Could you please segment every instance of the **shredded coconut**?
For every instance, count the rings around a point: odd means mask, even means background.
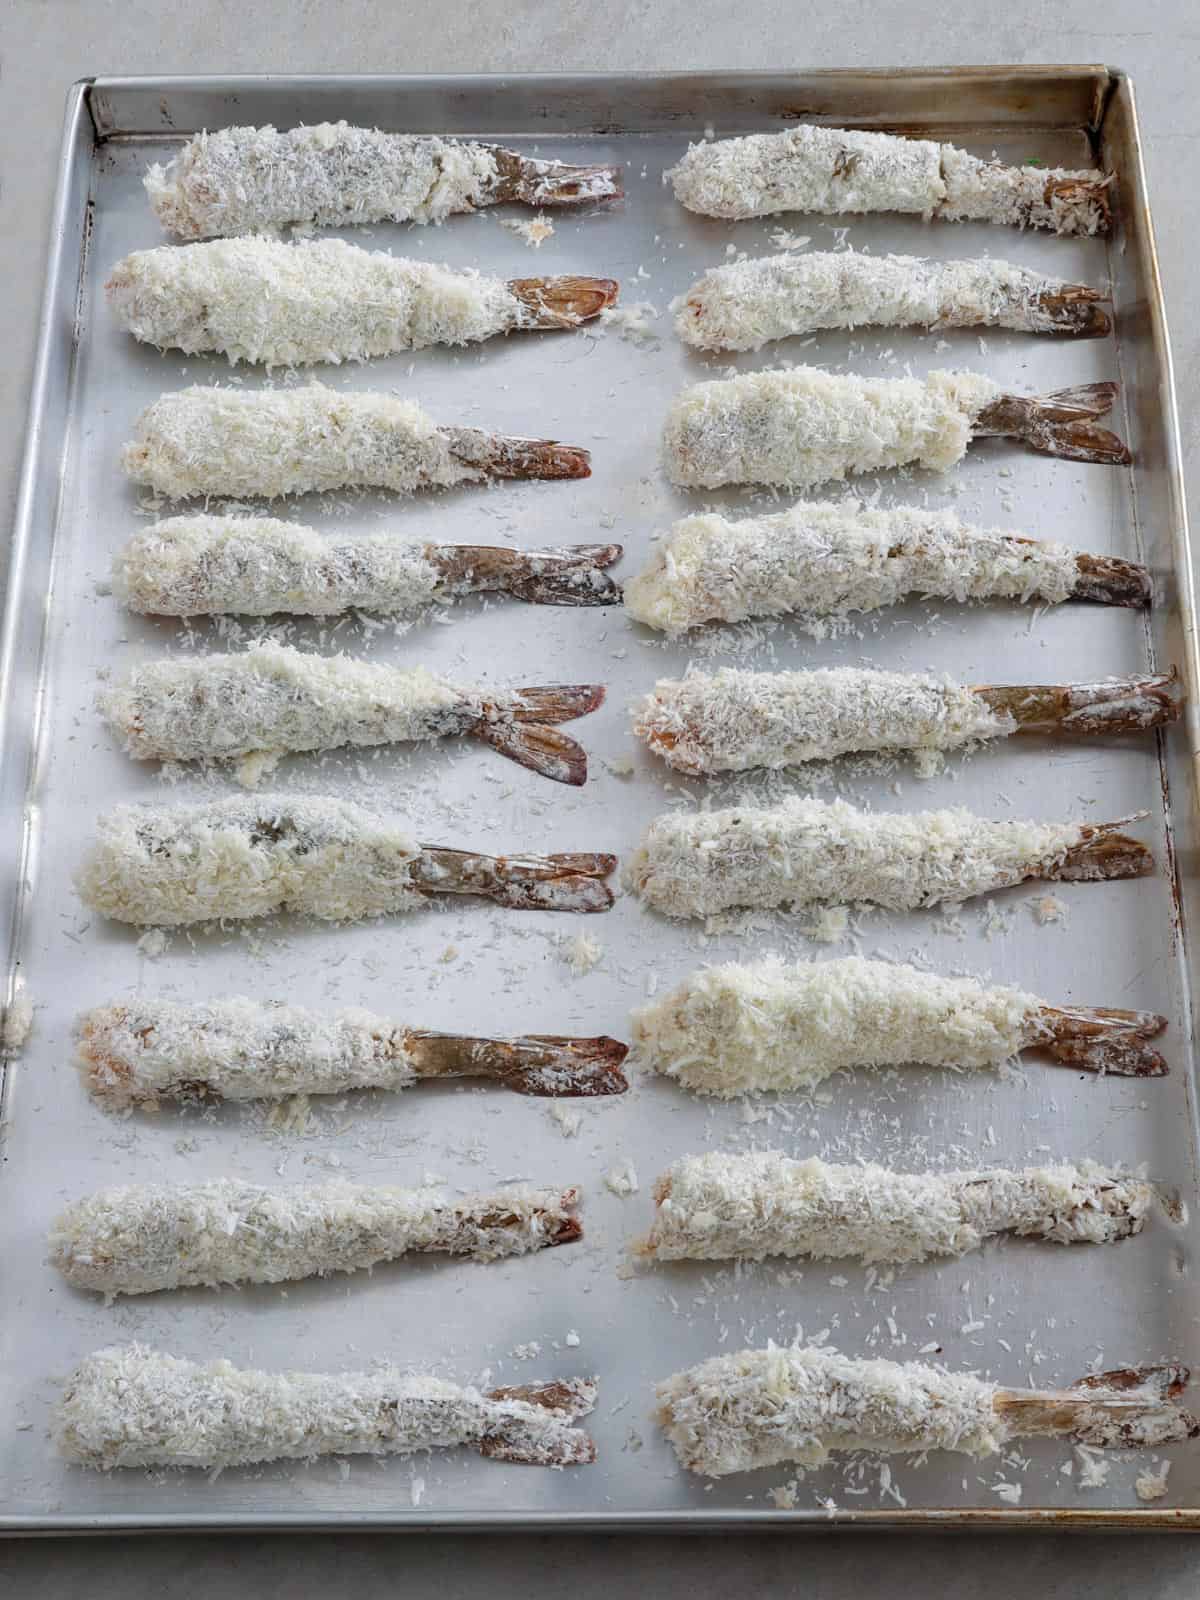
[[[479,144],[353,128],[343,121],[290,129],[236,127],[196,134],[167,166],[151,165],[143,181],[154,212],[165,229],[183,240],[242,234],[299,223],[335,226],[382,221],[440,223],[449,215],[489,204],[500,177],[493,151]]]
[[[564,944],[561,950],[562,957],[575,976],[580,977],[588,974],[595,968],[603,956],[603,947],[598,940],[586,934],[580,934]]]
[[[681,205],[705,215],[735,219],[802,211],[836,215],[889,211],[955,220],[973,219],[1005,224],[1048,228],[1060,233],[1094,234],[1106,231],[1109,219],[1102,177],[1095,172],[1011,166],[980,160],[953,146],[891,135],[800,124],[781,133],[740,137],[714,143],[692,145],[675,168],[666,174]]]
[[[1041,306],[1042,296],[1060,294],[1068,284],[1012,263],[990,259],[938,261],[908,256],[875,256],[852,252],[815,253],[801,257],[781,255],[733,263],[711,269],[672,305],[677,333],[687,345],[708,350],[757,350],[770,341],[823,330],[877,326],[937,328],[983,326],[1032,331],[1053,331],[1057,323]]]
[[[694,776],[760,768],[776,769],[835,758],[848,753],[952,748],[1012,733],[1017,725],[1009,714],[997,712],[973,689],[926,675],[848,668],[761,673],[726,667],[711,675],[694,670],[681,680],[662,680],[634,708],[634,731],[672,767]]]
[[[533,219],[504,219],[501,224],[505,229],[517,235],[531,248],[540,249],[541,245],[547,238],[552,237],[555,231],[552,222],[540,211]]]
[[[170,1466],[215,1469],[283,1459],[304,1460],[327,1454],[405,1455],[428,1449],[470,1445],[499,1458],[559,1466],[593,1459],[591,1440],[569,1424],[592,1409],[596,1384],[581,1380],[560,1380],[546,1404],[484,1394],[476,1389],[386,1366],[367,1372],[333,1375],[292,1372],[278,1375],[238,1369],[224,1359],[202,1365],[133,1345],[104,1349],[85,1359],[69,1377],[53,1426],[58,1449],[67,1460],[95,1468]]]
[[[1163,1460],[1157,1463],[1157,1471],[1153,1471],[1148,1468],[1138,1475],[1135,1481],[1135,1489],[1140,1501],[1149,1502],[1163,1498],[1167,1492],[1167,1481],[1171,1468],[1171,1461]]]
[[[774,955],[750,964],[732,963],[698,969],[673,992],[633,1013],[632,1026],[640,1062],[697,1092],[728,1098],[750,1091],[785,1091],[812,1087],[842,1068],[920,1064],[976,1069],[999,1066],[1039,1039],[1041,1000],[1018,989],[922,972],[912,966],[848,957],[815,963],[790,964]]]
[[[660,338],[655,324],[659,316],[659,311],[651,302],[641,301],[629,305],[607,307],[599,314],[598,322],[604,329],[611,329],[624,339],[638,346],[652,345]]]
[[[421,856],[420,848],[407,833],[359,805],[331,798],[296,798],[276,794],[252,800],[236,798],[183,807],[122,805],[100,819],[97,837],[76,878],[76,889],[89,908],[118,920],[143,925],[170,926],[228,918],[245,919],[290,911],[337,922],[414,909],[428,901],[412,884],[412,868]]]
[[[144,760],[230,759],[262,751],[276,753],[430,740],[461,735],[482,723],[509,720],[521,704],[520,693],[452,683],[420,667],[404,669],[371,663],[345,655],[324,657],[267,641],[236,655],[219,654],[146,662],[100,693],[97,706],[131,757]]]
[[[1031,909],[1035,922],[1041,926],[1057,922],[1065,926],[1069,919],[1069,906],[1057,896],[1048,894],[1037,897],[1031,904]]]
[[[1008,1440],[1006,1422],[992,1409],[997,1387],[966,1373],[957,1374],[923,1364],[851,1359],[829,1349],[771,1349],[715,1357],[658,1385],[659,1418],[685,1469],[713,1477],[792,1462],[808,1467],[822,1466],[832,1452],[862,1450],[885,1453],[948,1449],[979,1456],[995,1455]]]
[[[639,1246],[640,1253],[658,1260],[764,1259],[773,1256],[860,1260],[863,1264],[921,1262],[930,1257],[959,1257],[1001,1233],[1040,1237],[1062,1243],[1109,1243],[1140,1232],[1152,1201],[1151,1185],[1087,1162],[1038,1168],[899,1173],[869,1162],[857,1166],[831,1165],[817,1158],[797,1161],[775,1152],[730,1155],[714,1152],[675,1161],[655,1187],[658,1208],[650,1234]]]
[[[216,1001],[180,1003],[164,999],[142,998],[89,1010],[78,1019],[79,1064],[90,1093],[116,1110],[190,1093],[235,1100],[341,1093],[355,1088],[405,1089],[418,1080],[405,1044],[406,1029],[360,1008],[326,1012],[235,997]]]
[[[438,428],[418,404],[383,393],[342,392],[314,384],[290,389],[252,391],[203,385],[164,395],[141,413],[133,441],[122,449],[122,467],[131,479],[172,500],[196,496],[267,497],[367,486],[407,495],[419,489],[482,481],[483,468],[453,453],[451,433]]]
[[[961,809],[905,814],[870,814],[845,803],[793,796],[773,808],[739,807],[689,814],[678,810],[658,816],[651,824],[627,867],[628,882],[652,907],[672,917],[708,917],[732,908],[831,903],[873,903],[895,911],[955,902],[1035,877],[1049,875],[1086,836],[1084,824],[988,820]]]
[[[968,372],[933,371],[924,378],[880,379],[833,373],[810,366],[759,372],[695,384],[682,391],[668,413],[663,440],[664,463],[669,478],[681,487],[712,488],[733,483],[757,483],[795,488],[913,463],[934,471],[946,471],[963,457],[980,414],[1002,391],[991,378]]]
[[[134,534],[114,559],[112,580],[115,597],[130,610],[147,614],[191,616],[226,612],[262,616],[279,612],[330,617],[354,608],[389,613],[419,610],[441,596],[438,568],[429,560],[426,545],[385,534],[324,536],[305,526],[273,518],[201,515],[166,518]]]
[[[227,1179],[196,1185],[147,1185],[107,1189],[76,1203],[56,1219],[49,1236],[49,1260],[73,1286],[113,1295],[135,1295],[183,1287],[278,1282],[362,1269],[412,1253],[445,1252],[489,1261],[539,1250],[579,1235],[573,1213],[579,1191],[519,1186],[449,1201],[436,1190],[365,1186],[342,1181],[274,1190]]]
[[[711,621],[738,622],[754,617],[797,613],[814,617],[839,616],[898,604],[909,595],[963,602],[997,598],[1057,605],[1072,596],[1078,578],[1077,553],[1064,545],[970,526],[951,513],[900,507],[884,510],[834,503],[801,503],[782,513],[733,520],[713,512],[680,519],[653,550],[647,568],[624,583],[625,607],[636,620],[674,635]]]
[[[605,1176],[605,1185],[612,1193],[620,1198],[627,1198],[639,1192],[639,1182],[637,1173],[632,1160],[626,1160],[609,1171]]]
[[[15,985],[12,1000],[6,1007],[0,1007],[0,1051],[12,1055],[20,1053],[29,1039],[34,1023],[34,1006],[22,983]]]

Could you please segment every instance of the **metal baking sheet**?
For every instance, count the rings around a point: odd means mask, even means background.
[[[1197,897],[1194,712],[1165,740],[1063,748],[1015,739],[919,781],[909,766],[871,776],[846,768],[826,790],[901,809],[959,803],[999,815],[1112,817],[1146,806],[1160,870],[1144,882],[1059,887],[1067,923],[1036,923],[1033,886],[945,917],[866,917],[840,948],[808,942],[802,916],[714,937],[656,919],[627,897],[607,917],[559,918],[466,905],[351,929],[275,924],[220,936],[173,935],[157,959],[83,911],[70,880],[98,812],[129,798],[181,800],[223,784],[191,776],[170,787],[117,752],[91,710],[99,675],[170,651],[203,650],[262,631],[149,622],[122,614],[106,591],[110,555],[146,514],[115,463],[138,412],[164,389],[232,375],[220,361],[160,355],[129,340],[106,314],[101,285],[117,257],[161,241],[139,180],[200,127],[347,119],[389,128],[496,137],[521,149],[626,165],[628,201],[590,216],[554,215],[554,236],[534,255],[495,210],[423,230],[376,226],[357,242],[510,275],[591,271],[621,278],[625,306],[645,301],[654,337],[532,336],[320,373],[334,387],[412,392],[438,417],[579,441],[595,455],[592,479],[393,501],[345,496],[288,508],[321,528],[388,528],[434,540],[530,543],[620,538],[636,571],[656,534],[696,502],[668,488],[656,462],[658,428],[672,394],[690,378],[793,359],[887,375],[960,363],[1026,392],[1120,376],[1132,472],[1046,460],[997,440],[978,445],[950,479],[893,475],[863,486],[889,502],[952,506],[968,518],[1150,562],[1161,596],[1152,616],[1090,608],[912,606],[880,617],[854,636],[817,641],[786,625],[704,644],[709,662],[940,668],[968,681],[1064,681],[1174,662],[1196,686],[1191,580],[1168,348],[1129,79],[1089,67],[905,73],[531,78],[106,80],[76,86],[69,103],[3,646],[2,880],[10,915],[4,981],[22,980],[37,1007],[35,1035],[5,1074],[0,1177],[0,1525],[12,1530],[305,1526],[695,1526],[961,1522],[1200,1525],[1200,1448],[1174,1448],[1166,1498],[1144,1507],[1133,1489],[1147,1458],[1114,1455],[1104,1484],[1088,1488],[1069,1447],[1034,1441],[1014,1460],[838,1465],[797,1480],[786,1469],[707,1483],[682,1474],[651,1419],[655,1380],[712,1353],[799,1336],[901,1360],[935,1344],[943,1361],[1014,1383],[1064,1383],[1096,1365],[1200,1356],[1194,1219],[1106,1250],[1002,1242],[963,1261],[880,1275],[850,1265],[680,1266],[629,1276],[627,1244],[648,1224],[654,1175],[686,1151],[759,1145],[917,1166],[1089,1156],[1142,1164],[1194,1201],[1197,1179],[1187,935]],[[1166,1081],[1099,1080],[1032,1064],[1023,1079],[924,1072],[842,1076],[812,1100],[714,1106],[642,1076],[626,1098],[566,1105],[566,1128],[548,1103],[468,1085],[349,1099],[277,1121],[243,1110],[110,1120],[87,1101],[72,1068],[71,1021],[79,1007],[137,993],[356,1004],[430,1028],[601,1032],[627,1037],[630,1009],[701,963],[775,948],[823,958],[855,949],[1013,980],[1053,999],[1157,1009],[1171,1016]],[[63,1374],[93,1347],[126,1340],[268,1368],[349,1369],[382,1358],[500,1382],[582,1372],[599,1375],[598,1465],[564,1474],[503,1466],[466,1455],[199,1474],[85,1474],[56,1460],[47,1425]],[[432,1174],[463,1190],[519,1177],[584,1186],[586,1240],[507,1264],[419,1263],[292,1287],[150,1297],[109,1307],[67,1289],[44,1262],[46,1226],[63,1203],[104,1183],[233,1175],[269,1183],[330,1176],[412,1183]],[[289,625],[297,643],[500,681],[604,680],[609,704],[577,728],[592,757],[585,790],[556,788],[474,746],[292,760],[276,776],[289,789],[362,797],[410,818],[421,837],[481,848],[630,850],[655,812],[703,796],[632,747],[626,704],[696,654],[636,631],[618,611],[537,609],[473,602],[410,629]],[[1120,229],[1110,243],[897,217],[718,223],[684,213],[659,178],[691,139],[782,127],[796,117],[950,135],[976,152],[1119,172]],[[780,226],[817,248],[999,255],[1114,289],[1116,338],[1076,344],[1003,333],[825,335],[727,361],[689,355],[671,335],[665,307],[702,269],[735,251],[766,252]],[[598,968],[574,976],[560,942],[585,931],[604,945]],[[629,1162],[641,1188],[622,1198],[604,1180]],[[746,510],[765,501],[730,492],[713,502]]]

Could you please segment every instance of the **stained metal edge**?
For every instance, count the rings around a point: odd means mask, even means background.
[[[1019,1530],[1042,1527],[1057,1531],[1154,1530],[1200,1531],[1200,1507],[1108,1509],[1031,1508],[962,1509],[623,1513],[430,1513],[423,1515],[266,1513],[234,1518],[218,1515],[11,1516],[0,1513],[0,1538],[179,1532],[356,1531],[365,1532],[694,1532],[794,1528],[810,1530],[938,1528],[948,1532],[980,1527]],[[62,291],[71,155],[85,115],[99,140],[117,134],[105,114],[104,94],[169,89],[221,92],[279,88],[283,79],[267,76],[83,78],[68,93],[35,361],[0,635],[0,748],[4,748],[24,572],[41,454],[40,416],[45,400],[56,303]],[[1193,773],[1200,787],[1200,653],[1197,642],[1195,595],[1173,368],[1154,233],[1148,203],[1139,211],[1152,287],[1149,310],[1156,356],[1163,379],[1159,396],[1169,451],[1174,556],[1187,649],[1189,703],[1186,714]],[[788,82],[875,83],[932,79],[1048,83],[1074,79],[1094,85],[1094,111],[1085,131],[1097,138],[1117,94],[1128,95],[1132,150],[1140,195],[1147,191],[1132,76],[1117,67],[1040,65],[1029,67],[944,67],[891,72],[823,71],[788,77]],[[436,75],[312,75],[287,78],[287,87],[335,90],[349,83],[365,88],[439,84],[494,89],[516,81],[531,88],[566,89],[573,85],[741,83],[766,86],[784,81],[776,73],[646,73]],[[0,779],[0,802],[13,786],[13,768],[23,801],[29,760],[5,764]],[[24,898],[16,891],[6,951],[6,985]],[[128,137],[163,136],[169,129],[159,128],[115,135]],[[3,1127],[4,1061],[0,1057],[0,1133]]]
[[[1200,1531],[1200,1509],[1074,1509],[1033,1508],[941,1509],[878,1511],[770,1511],[611,1513],[574,1513],[506,1512],[493,1517],[469,1512],[395,1516],[384,1513],[343,1514],[278,1513],[237,1517],[204,1514],[184,1519],[174,1515],[16,1518],[0,1515],[0,1538],[182,1533],[349,1532],[392,1534],[441,1532],[494,1534],[498,1532],[581,1533],[661,1532],[666,1533],[748,1532],[794,1529],[807,1532],[856,1530],[881,1532],[914,1529],[959,1532],[980,1528],[1021,1532],[1042,1528],[1056,1532],[1133,1531]]]
[[[1094,138],[1112,84],[1107,66],[1087,64],[935,67],[892,70],[829,69],[800,72],[603,72],[391,75],[353,74],[98,77],[92,80],[91,109],[98,139],[180,138],[198,131],[203,121],[178,123],[166,108],[166,96],[207,95],[273,97],[292,95],[334,96],[352,89],[375,95],[492,93],[517,87],[534,97],[605,92],[645,97],[640,119],[597,119],[593,132],[659,130],[696,116],[707,95],[738,96],[772,119],[831,121],[847,126],[886,128],[895,131],[972,129],[976,133],[1011,127],[1049,129],[1080,128]],[[976,113],[956,121],[948,112],[952,88],[976,95],[985,88],[1006,102],[991,118]],[[1030,100],[1043,97],[1051,86],[1074,98],[1057,116],[1031,116]],[[905,116],[904,96],[924,93],[922,116]],[[147,115],[144,101],[153,97],[158,116]],[[413,132],[438,130],[405,122]],[[128,115],[137,107],[140,113],[131,123]]]
[[[13,750],[14,677],[21,641],[27,627],[25,582],[35,514],[52,348],[60,332],[55,315],[62,296],[67,234],[73,220],[68,214],[74,150],[85,118],[90,80],[78,80],[68,91],[60,144],[57,187],[53,207],[24,444],[7,563],[0,574],[3,605],[0,626],[0,749],[7,757],[0,765],[0,809],[13,816],[23,816],[37,748],[38,723],[35,715],[30,721],[28,738]],[[0,1001],[4,1007],[12,1002],[16,987],[15,961],[26,903],[26,863],[30,842],[27,818],[19,841],[13,845],[11,874],[0,880],[11,894],[10,910],[0,954]],[[8,1056],[0,1052],[0,1148],[2,1152],[9,1067]],[[8,862],[0,857],[0,872]]]

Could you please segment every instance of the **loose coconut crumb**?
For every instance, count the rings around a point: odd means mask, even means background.
[[[22,984],[18,984],[12,1002],[3,1010],[3,1020],[0,1024],[0,1047],[6,1054],[17,1054],[22,1050],[30,1035],[34,1020],[34,1006]]]
[[[553,225],[543,213],[539,212],[533,219],[503,219],[500,225],[519,237],[531,248],[540,249],[543,242],[554,234],[555,230]]]
[[[599,314],[598,322],[606,328],[610,328],[622,338],[638,345],[656,344],[660,336],[653,324],[661,314],[651,302],[642,301],[625,306],[608,307]]]
[[[577,977],[585,976],[592,971],[602,959],[604,948],[598,940],[586,934],[581,933],[572,940],[564,941],[559,950],[560,958],[570,967],[573,974]]]
[[[157,959],[165,953],[169,945],[169,938],[162,928],[150,928],[137,941],[136,947],[140,953],[150,959]]]
[[[1097,1452],[1086,1446],[1076,1444],[1074,1451],[1079,1470],[1077,1479],[1080,1489],[1100,1488],[1106,1484],[1111,1470],[1111,1462],[1105,1459]]]
[[[1158,1463],[1158,1471],[1148,1469],[1139,1475],[1135,1481],[1136,1492],[1140,1500],[1147,1502],[1163,1498],[1167,1491],[1167,1481],[1171,1468],[1171,1462],[1164,1460]]]
[[[606,1187],[614,1194],[621,1198],[627,1198],[639,1192],[640,1184],[632,1160],[627,1160],[607,1172],[604,1180]]]
[[[578,1111],[571,1109],[561,1101],[555,1100],[548,1109],[547,1114],[551,1121],[557,1125],[564,1138],[578,1137],[582,1122],[582,1114]]]
[[[635,770],[634,760],[629,755],[621,755],[610,759],[605,762],[606,769],[613,775],[620,778],[626,778],[632,776]]]
[[[1057,923],[1066,926],[1069,920],[1069,906],[1052,893],[1036,897],[1030,904],[1030,911],[1036,923],[1042,926],[1052,923]]]

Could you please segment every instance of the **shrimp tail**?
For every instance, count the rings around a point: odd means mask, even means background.
[[[1111,331],[1111,319],[1100,303],[1109,297],[1089,286],[1074,284],[1062,284],[1035,295],[1028,307],[1031,331],[1064,334],[1078,338],[1105,338]]]
[[[561,1098],[595,1097],[627,1092],[628,1081],[621,1068],[630,1047],[606,1036],[588,1038],[534,1035],[505,1039],[478,1038],[413,1030],[405,1035],[404,1050],[416,1074],[422,1079],[437,1077],[477,1077],[495,1079],[513,1091],[531,1096]]]
[[[1200,1419],[1174,1403],[1190,1381],[1189,1368],[1175,1364],[1122,1368],[1083,1377],[1064,1391],[997,1390],[993,1404],[1017,1435],[1061,1435],[1094,1447],[1151,1448],[1200,1436]]]
[[[563,1420],[560,1428],[547,1429],[545,1423],[535,1427],[519,1414],[500,1414],[494,1428],[479,1442],[480,1453],[486,1457],[515,1463],[558,1467],[592,1463],[596,1458],[596,1446],[591,1437],[570,1424],[594,1410],[597,1388],[596,1379],[568,1379],[499,1388],[487,1392],[485,1398],[506,1409],[513,1404],[540,1408]]]
[[[442,587],[461,592],[501,592],[530,603],[581,607],[619,604],[623,595],[620,586],[603,571],[622,557],[623,546],[612,543],[578,545],[521,550],[484,546],[433,546],[425,553],[441,574]]]
[[[606,200],[623,198],[622,175],[618,167],[599,165],[574,165],[527,157],[502,147],[490,146],[490,151],[498,170],[498,181],[490,197],[496,202],[517,201],[536,207],[578,207]]]
[[[609,910],[615,899],[605,879],[616,869],[617,857],[602,853],[564,853],[541,856],[497,857],[426,845],[411,869],[412,886],[425,893],[479,895],[509,909],[592,913]]]
[[[572,329],[595,317],[616,302],[619,292],[619,281],[608,278],[568,275],[555,277],[540,277],[509,280],[507,287],[523,307],[516,327],[523,330],[548,329]]]
[[[491,478],[558,480],[586,478],[590,476],[590,453],[584,448],[545,439],[493,435],[477,429],[455,428],[444,430],[451,455],[460,462]]]
[[[1102,382],[1069,388],[1034,397],[1003,394],[986,407],[976,419],[971,430],[977,436],[1002,436],[1019,438],[1039,453],[1095,463],[1128,464],[1134,459],[1126,446],[1116,435],[1095,425],[1095,419],[1110,413],[1120,388],[1115,382]]]
[[[1143,811],[1111,822],[1082,825],[1080,842],[1066,849],[1060,861],[1049,865],[1038,874],[1049,881],[1092,881],[1122,879],[1147,875],[1154,870],[1153,854],[1144,844],[1121,831],[1127,823],[1144,819],[1149,814]]]
[[[1077,576],[1073,593],[1075,598],[1103,604],[1132,608],[1146,608],[1152,603],[1153,589],[1151,574],[1145,566],[1112,557],[1081,553],[1076,558]]]
[[[1037,1016],[1038,1037],[1032,1042],[1055,1059],[1076,1068],[1101,1074],[1136,1077],[1159,1077],[1168,1074],[1167,1060],[1146,1042],[1160,1035],[1167,1027],[1167,1018],[1153,1013],[1104,1008],[1042,1006]]]
[[[1169,673],[1113,679],[1072,685],[980,686],[975,690],[995,712],[1011,717],[1018,730],[1030,733],[1085,737],[1097,737],[1141,733],[1175,722],[1181,713],[1181,702],[1173,697],[1178,675],[1173,668]]]

